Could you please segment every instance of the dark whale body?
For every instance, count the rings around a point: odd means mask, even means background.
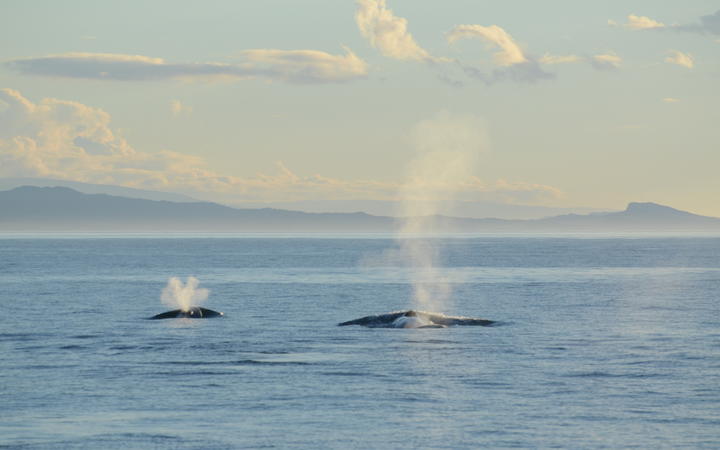
[[[442,314],[425,312],[421,311],[407,310],[378,315],[372,315],[345,322],[339,323],[338,326],[359,325],[371,328],[442,328],[450,326],[492,326],[495,322],[491,320],[475,318],[448,316]],[[404,326],[398,324],[398,319],[411,318],[421,321],[425,325],[417,326]]]
[[[220,317],[224,316],[224,313],[200,307],[192,307],[187,310],[178,309],[158,314],[149,318],[151,320],[165,319],[182,318],[198,319]]]

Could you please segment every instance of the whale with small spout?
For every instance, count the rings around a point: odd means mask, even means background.
[[[220,317],[224,316],[224,313],[196,306],[186,310],[180,309],[173,310],[158,314],[149,318],[151,320],[181,318],[199,319]]]

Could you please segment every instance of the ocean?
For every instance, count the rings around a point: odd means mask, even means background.
[[[450,293],[438,312],[497,320],[496,326],[431,329],[373,329],[354,326],[338,328],[337,323],[368,315],[412,308],[417,267],[387,256],[403,244],[388,235],[72,235],[0,235],[0,448],[78,448],[99,449],[149,448],[210,449],[239,448],[716,448],[720,447],[720,236],[489,236],[477,235],[416,237],[437,251],[435,275],[447,285]],[[223,318],[203,320],[145,320],[169,308],[159,298],[169,278],[195,276],[211,292],[203,306],[226,313]]]

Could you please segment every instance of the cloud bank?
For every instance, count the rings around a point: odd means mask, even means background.
[[[276,174],[261,174],[247,178],[218,173],[209,169],[202,158],[166,150],[154,153],[138,151],[110,128],[111,116],[104,111],[76,102],[47,98],[35,104],[16,90],[0,89],[0,177],[39,177],[186,193],[198,197],[230,202],[246,202],[289,201],[313,199],[362,199],[395,200],[404,184],[400,182],[369,180],[345,180],[320,175],[300,176],[278,161]],[[537,203],[558,198],[562,193],[554,187],[521,182],[504,182],[486,183],[474,176],[453,180],[418,180],[418,186],[433,190],[439,194],[465,199],[493,199],[497,201],[533,202]]]
[[[335,55],[315,50],[290,50],[258,49],[241,52],[239,62],[233,64],[225,63],[170,63],[163,59],[137,55],[97,53],[69,53],[32,58],[16,59],[5,63],[6,67],[26,75],[87,79],[125,81],[144,81],[178,79],[192,80],[223,79],[248,79],[255,78],[301,84],[345,82],[365,77],[368,73],[367,64],[346,47],[344,55]]]

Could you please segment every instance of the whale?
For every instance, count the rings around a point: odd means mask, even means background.
[[[151,320],[181,318],[198,319],[220,317],[224,316],[224,313],[205,308],[194,306],[186,310],[180,309],[173,310],[158,314],[147,319]]]
[[[408,310],[367,316],[337,324],[341,326],[358,325],[370,328],[444,328],[452,326],[492,326],[496,322],[491,320],[479,318],[473,318],[454,316],[449,316],[439,313],[434,313],[422,311]]]

